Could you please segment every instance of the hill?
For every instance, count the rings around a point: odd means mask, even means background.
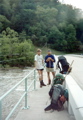
[[[74,6],[62,4],[57,0],[0,0],[0,56],[2,56],[0,59],[0,61],[4,63],[5,62],[11,65],[17,65],[18,63],[22,65],[31,65],[33,60],[34,52],[34,46],[42,47],[46,44],[48,44],[48,48],[63,52],[68,52],[70,53],[83,51],[83,18],[83,14],[82,10],[75,8],[72,7]],[[16,59],[18,60],[8,63],[7,60],[13,61],[11,60]]]

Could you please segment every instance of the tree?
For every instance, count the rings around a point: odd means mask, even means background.
[[[5,17],[6,16],[0,15],[0,24],[1,28],[0,26],[0,32],[5,29],[10,25],[10,21]]]
[[[73,25],[72,24],[68,25],[68,26],[66,30],[66,36],[67,46],[67,50],[70,52],[76,52],[79,48],[78,49],[79,44],[77,44],[78,42],[76,38],[76,31]]]
[[[2,60],[1,58],[2,62],[5,62],[10,65],[13,66],[13,65],[16,66],[17,64],[22,65],[32,65],[33,63],[33,59],[32,54],[34,57],[34,53],[33,50],[34,52],[34,47],[31,40],[25,40],[24,38],[24,40],[20,42],[19,39],[18,33],[15,31],[9,28],[6,29],[6,30],[2,32],[2,34],[0,38],[0,49],[1,53],[0,53],[3,59]]]
[[[76,35],[78,40],[82,42],[83,44],[83,19],[80,19],[77,24],[76,32],[77,34]]]
[[[49,41],[47,41],[51,44],[54,44],[57,39],[58,41],[61,37],[61,34],[57,27],[55,26],[54,26],[50,29],[50,33],[48,39],[49,37]]]
[[[75,50],[77,50],[77,52],[80,45],[80,42],[83,43],[83,32],[82,27],[83,22],[82,18],[83,16],[83,12],[80,10],[76,8],[75,8],[71,5],[62,4],[58,1],[60,0],[0,0],[0,34],[3,30],[3,34],[2,32],[1,37],[2,40],[4,36],[3,44],[4,43],[6,43],[6,47],[5,44],[4,45],[3,53],[4,51],[6,55],[10,53],[8,52],[9,50],[11,54],[15,54],[18,51],[18,44],[24,45],[25,41],[29,42],[27,41],[30,39],[31,39],[34,45],[41,46],[43,46],[45,42],[46,43],[50,44],[51,47],[58,50],[72,52]],[[7,49],[8,45],[8,43],[11,43],[11,50],[12,48],[11,52],[8,48],[8,51],[4,50],[5,49]],[[76,49],[76,44],[78,44],[78,46]],[[11,29],[7,28],[10,27]],[[15,45],[16,49],[14,47]]]

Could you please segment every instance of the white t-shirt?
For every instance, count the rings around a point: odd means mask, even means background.
[[[43,62],[42,62],[43,60],[43,56],[41,55],[35,55],[34,59],[36,62],[36,69],[44,69]]]

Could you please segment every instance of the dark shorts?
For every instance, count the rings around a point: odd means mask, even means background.
[[[39,71],[43,71],[45,69],[36,69]]]

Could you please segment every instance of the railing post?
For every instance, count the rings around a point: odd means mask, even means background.
[[[26,92],[25,97],[25,105],[24,109],[28,109],[29,108],[27,102],[28,98],[27,100],[27,78],[25,78],[25,94]]]
[[[36,90],[36,70],[34,70],[34,90]]]
[[[0,99],[0,120],[2,120],[2,101]]]

